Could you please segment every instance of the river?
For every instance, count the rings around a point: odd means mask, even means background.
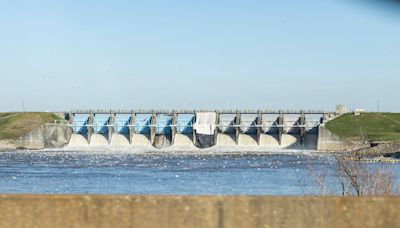
[[[101,151],[94,152],[80,151],[44,150],[46,151],[8,151],[0,152],[0,193],[64,194],[151,194],[174,195],[307,195],[318,194],[318,186],[315,182],[314,174],[319,173],[326,175],[326,182],[334,186],[331,190],[339,187],[336,176],[336,166],[335,159],[331,156],[319,153],[281,152],[250,154],[243,152],[239,154],[162,154],[158,153],[148,154],[138,154]],[[400,174],[400,166],[395,164],[384,164],[394,170],[396,174]]]

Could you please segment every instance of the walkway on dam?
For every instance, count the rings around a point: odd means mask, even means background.
[[[0,121],[2,119],[6,119],[16,116],[20,115],[20,113],[14,113],[16,114],[12,114],[4,117],[0,117]]]

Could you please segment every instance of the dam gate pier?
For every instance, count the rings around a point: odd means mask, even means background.
[[[214,146],[222,146],[235,147],[239,146],[266,147],[281,149],[316,149],[320,125],[326,122],[332,114],[327,112],[310,110],[306,111],[235,110],[114,110],[75,110],[64,114],[72,133],[69,145],[120,146],[153,146],[157,148],[163,148],[171,146],[207,148]]]

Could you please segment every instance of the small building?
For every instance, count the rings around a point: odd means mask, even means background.
[[[336,115],[340,115],[348,113],[348,110],[346,105],[337,105],[336,108]]]
[[[365,112],[365,110],[363,109],[355,109],[354,111],[354,115],[357,116],[362,115],[360,114]]]

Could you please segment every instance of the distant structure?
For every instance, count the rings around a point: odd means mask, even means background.
[[[277,148],[302,148],[315,149],[320,125],[329,119],[333,113],[309,110],[307,111],[251,110],[133,110],[77,110],[65,114],[73,133],[69,145],[90,145],[101,146],[105,145],[126,146],[153,146],[157,148],[162,148],[170,146],[176,146],[206,148],[214,146],[267,146]]]
[[[359,109],[355,109],[354,114],[356,116],[362,115],[360,114],[365,112],[365,110],[363,109],[357,108]]]
[[[346,105],[337,105],[336,108],[336,115],[342,115],[348,113],[348,109]]]

